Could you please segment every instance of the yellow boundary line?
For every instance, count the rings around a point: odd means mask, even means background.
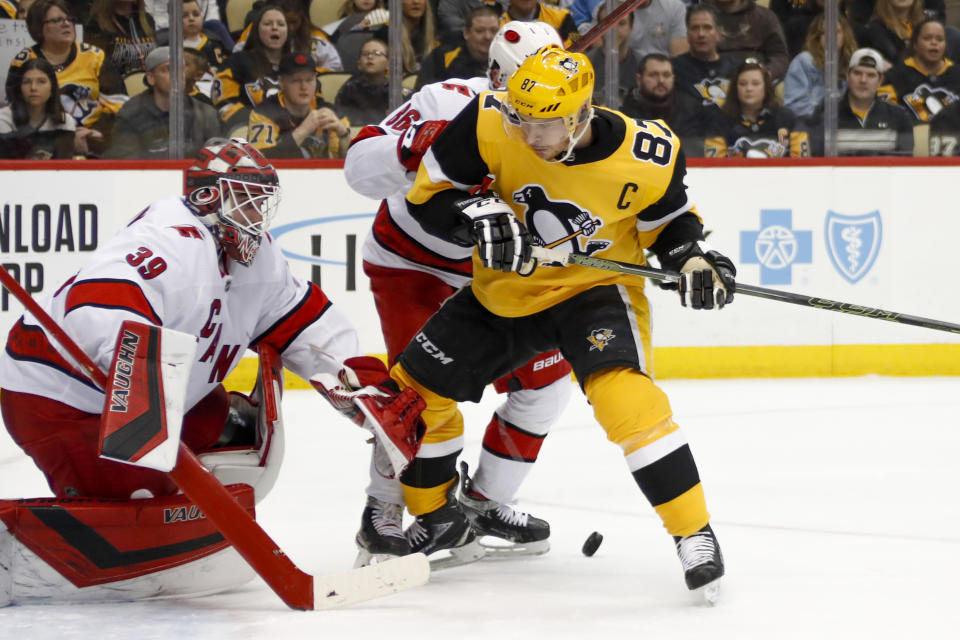
[[[887,344],[880,345],[745,346],[739,347],[662,347],[654,349],[656,379],[705,378],[845,377],[873,374],[891,376],[960,376],[960,344]],[[256,359],[246,357],[224,382],[228,389],[244,391],[252,388],[256,373]],[[309,389],[310,384],[288,371],[285,380],[285,389]]]

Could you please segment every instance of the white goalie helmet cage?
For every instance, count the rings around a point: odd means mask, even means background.
[[[510,77],[514,74],[525,59],[547,45],[554,44],[562,48],[563,44],[558,33],[551,25],[539,21],[529,22],[511,21],[504,24],[498,31],[489,48],[487,75],[491,90],[504,90]]]

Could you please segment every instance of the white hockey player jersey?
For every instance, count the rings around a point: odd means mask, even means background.
[[[280,351],[284,365],[306,379],[319,372],[337,373],[343,360],[361,354],[355,330],[315,284],[294,277],[277,244],[267,235],[249,268],[228,260],[227,273],[222,270],[214,237],[178,196],[155,201],[93,255],[93,259],[53,295],[38,302],[103,371],[110,366],[121,322],[132,319],[198,336],[197,358],[190,373],[185,408],[189,409],[221,383],[250,347],[266,342]],[[0,388],[44,396],[90,413],[101,413],[105,396],[63,356],[64,351],[42,331],[29,312],[12,329],[4,352],[0,354]]]
[[[345,160],[345,176],[349,185],[357,192],[371,198],[383,199],[372,229],[365,241],[362,252],[364,261],[380,266],[429,272],[457,289],[470,280],[472,273],[472,247],[462,247],[427,233],[407,212],[405,197],[417,173],[407,172],[397,156],[397,142],[409,126],[418,122],[432,120],[451,120],[480,92],[490,90],[486,76],[466,79],[451,79],[426,85],[377,125],[364,127],[351,145]]]

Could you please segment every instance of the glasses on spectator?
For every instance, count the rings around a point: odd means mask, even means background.
[[[372,58],[381,57],[386,57],[387,53],[383,51],[377,50],[372,51],[368,51],[360,53],[360,57],[374,57]]]
[[[49,24],[60,25],[65,23],[70,24],[75,24],[75,19],[71,17],[59,17],[52,19],[44,20],[43,23],[45,25]]]

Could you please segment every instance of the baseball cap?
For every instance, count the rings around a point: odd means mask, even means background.
[[[851,57],[848,68],[848,70],[858,66],[862,66],[874,68],[882,74],[884,69],[884,60],[881,54],[876,50],[872,48],[862,48],[855,51]]]
[[[303,70],[316,71],[316,64],[310,54],[299,52],[285,55],[280,61],[279,70],[279,75],[288,75]]]
[[[168,46],[160,46],[162,47],[157,47],[150,51],[145,60],[145,71],[152,71],[161,64],[168,63],[170,59],[170,50]]]

